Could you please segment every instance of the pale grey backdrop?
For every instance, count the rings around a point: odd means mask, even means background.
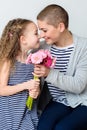
[[[13,18],[17,18],[19,17],[31,19],[36,22],[36,17],[40,10],[49,4],[58,4],[62,6],[68,11],[70,20],[69,28],[73,33],[78,34],[78,35],[83,37],[87,37],[87,0],[0,0],[0,36],[1,34],[3,29],[6,24],[9,20]]]

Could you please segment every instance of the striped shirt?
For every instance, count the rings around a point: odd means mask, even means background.
[[[26,102],[28,95],[28,91],[25,90],[25,91],[20,92],[16,94],[9,96],[0,96],[0,130],[36,130],[37,125],[38,121],[37,111],[36,100],[34,101],[33,105],[33,109],[30,111],[28,110],[26,106]],[[13,84],[14,85],[27,81],[31,79],[33,79],[33,74],[32,76],[33,69],[33,65],[31,64],[27,64],[27,65],[23,63],[17,62],[16,63],[16,68],[12,74],[11,74],[9,79],[8,86],[9,84],[11,88]]]
[[[56,63],[54,68],[57,69],[62,73],[66,74],[66,69],[67,71],[68,64],[70,57],[71,54],[73,50],[74,46],[72,46],[74,45],[63,48],[59,48],[55,46],[52,46],[50,50],[51,53],[53,57],[56,57]],[[68,103],[66,97],[66,92],[57,87],[53,86],[51,83],[47,83],[48,85],[49,90],[52,96],[53,100],[54,101],[62,103],[68,106]]]

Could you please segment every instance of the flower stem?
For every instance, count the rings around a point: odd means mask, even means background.
[[[28,97],[26,103],[27,108],[30,110],[32,109],[33,102],[33,98],[29,96]]]
[[[28,97],[26,103],[27,108],[30,110],[32,110],[33,102],[33,98],[29,96]],[[34,80],[37,80],[38,78],[38,77],[34,75]]]

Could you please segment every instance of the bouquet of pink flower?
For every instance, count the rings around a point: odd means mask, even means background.
[[[48,50],[44,50],[42,49],[32,54],[31,52],[26,61],[26,64],[30,63],[37,64],[41,64],[49,68],[53,68],[55,64],[56,60],[56,58],[53,58],[51,54]],[[31,110],[32,108],[33,100],[34,99],[29,96],[26,102],[27,107]],[[36,76],[34,76],[34,79],[38,79],[38,77]]]

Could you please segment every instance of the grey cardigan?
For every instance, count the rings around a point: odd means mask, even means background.
[[[68,102],[70,106],[74,108],[75,107],[79,105],[79,104],[86,105],[87,107],[87,40],[86,38],[82,38],[75,35],[73,35],[73,39],[74,49],[73,53],[71,55],[70,60],[68,66],[66,75],[65,75],[57,70],[53,69],[51,69],[49,74],[46,78],[45,80],[51,83],[57,87],[61,88],[61,89],[66,91],[66,97]],[[50,46],[43,42],[41,45],[41,48],[45,49],[49,49],[49,51],[51,46]],[[45,95],[44,96],[45,98]]]

